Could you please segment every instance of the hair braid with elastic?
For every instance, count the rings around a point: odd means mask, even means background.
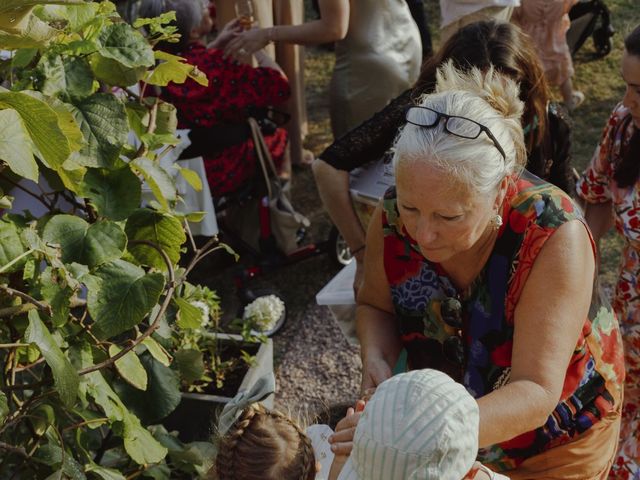
[[[300,478],[302,480],[311,480],[315,478],[316,468],[316,460],[311,441],[305,432],[298,423],[292,420],[291,418],[276,410],[267,412],[272,416],[280,419],[290,424],[295,429],[299,436],[300,443],[298,448],[301,459],[302,470]]]
[[[246,429],[248,428],[255,416],[263,410],[259,404],[253,404],[246,408],[227,434],[220,438],[218,442],[218,452],[215,464],[215,478],[218,480],[234,480],[235,478],[233,474],[235,461],[236,448]]]

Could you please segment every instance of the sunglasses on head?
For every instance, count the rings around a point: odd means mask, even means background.
[[[506,162],[506,153],[496,138],[489,129],[489,128],[469,118],[442,113],[428,107],[418,106],[411,106],[406,109],[405,116],[406,122],[424,128],[435,128],[444,118],[444,130],[448,133],[466,139],[477,139],[483,131],[484,131]]]

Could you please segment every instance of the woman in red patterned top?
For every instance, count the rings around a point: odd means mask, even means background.
[[[587,203],[586,218],[597,242],[615,222],[616,231],[624,238],[625,243],[613,306],[619,318],[624,343],[626,370],[625,393],[618,458],[615,463],[610,478],[618,480],[640,479],[640,158],[640,25],[625,40],[625,50],[622,63],[622,76],[627,86],[626,92],[622,102],[616,106],[608,121],[591,163],[577,185],[577,192]]]
[[[195,156],[202,154],[212,195],[219,197],[236,190],[256,173],[256,156],[247,121],[248,117],[264,115],[267,108],[280,105],[288,99],[290,92],[288,81],[276,63],[263,51],[255,52],[258,67],[241,63],[224,56],[223,48],[242,30],[238,22],[234,20],[225,26],[213,42],[207,46],[202,42],[213,26],[208,8],[202,8],[201,2],[190,0],[145,0],[141,7],[141,16],[154,17],[169,11],[176,11],[176,23],[182,39],[173,52],[183,57],[207,75],[209,86],[202,86],[190,78],[183,84],[170,84],[164,89],[163,97],[177,108],[180,128],[191,129],[190,137],[194,147],[184,154]],[[287,132],[281,128],[262,129],[275,164],[284,165],[287,152]]]

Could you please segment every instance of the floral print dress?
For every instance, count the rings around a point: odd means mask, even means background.
[[[528,276],[544,243],[562,224],[575,219],[583,220],[570,198],[559,189],[525,172],[522,178],[513,181],[507,193],[502,214],[504,221],[492,252],[482,272],[467,291],[459,292],[441,266],[424,258],[415,242],[404,229],[397,207],[394,188],[387,192],[383,205],[384,263],[401,339],[408,355],[409,368],[435,368],[443,371],[462,383],[475,398],[484,396],[508,383],[510,379],[514,329],[514,313]],[[620,406],[624,370],[618,326],[612,310],[598,302],[599,295],[595,295],[566,374],[562,395],[557,406],[543,426],[479,452],[478,460],[494,471],[508,473],[529,458],[574,440]],[[462,307],[462,337],[464,349],[463,363],[455,365],[447,355],[446,344],[456,332],[447,321],[444,308],[451,298],[458,299]]]
[[[614,110],[608,121],[603,133],[601,141],[595,152],[591,163],[576,186],[578,194],[589,203],[599,203],[612,202],[616,229],[625,240],[619,276],[615,291],[613,306],[619,318],[623,339],[627,374],[625,384],[625,400],[623,408],[619,455],[614,465],[610,478],[618,480],[640,480],[640,286],[639,282],[640,274],[640,182],[629,188],[619,188],[613,178],[615,168],[620,160],[636,128],[627,109],[620,103]]]

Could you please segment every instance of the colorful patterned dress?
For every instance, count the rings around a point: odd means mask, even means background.
[[[614,172],[636,128],[628,110],[620,103],[614,110],[604,130],[600,144],[596,150],[591,163],[577,185],[578,194],[590,203],[612,202],[616,229],[625,240],[619,277],[616,287],[613,307],[619,317],[623,339],[627,374],[625,384],[625,401],[623,409],[619,456],[613,468],[611,478],[624,480],[629,479],[640,480],[640,286],[639,282],[640,274],[640,182],[629,188],[619,188],[613,178]]]
[[[426,260],[404,228],[397,209],[395,190],[388,191],[383,204],[384,262],[402,342],[407,351],[410,368],[436,368],[449,374],[462,383],[476,399],[505,385],[510,380],[514,325],[514,311],[537,255],[547,239],[565,222],[582,218],[569,197],[559,189],[525,172],[524,176],[510,184],[502,214],[504,221],[492,252],[483,270],[466,292],[459,292],[440,265]],[[605,416],[619,407],[624,370],[617,322],[611,309],[594,301],[568,368],[560,401],[544,426],[480,451],[478,460],[493,470],[507,473],[529,458],[575,439]],[[444,347],[456,331],[446,323],[441,308],[451,298],[457,298],[462,304],[464,359],[463,365],[456,365],[449,360]]]

